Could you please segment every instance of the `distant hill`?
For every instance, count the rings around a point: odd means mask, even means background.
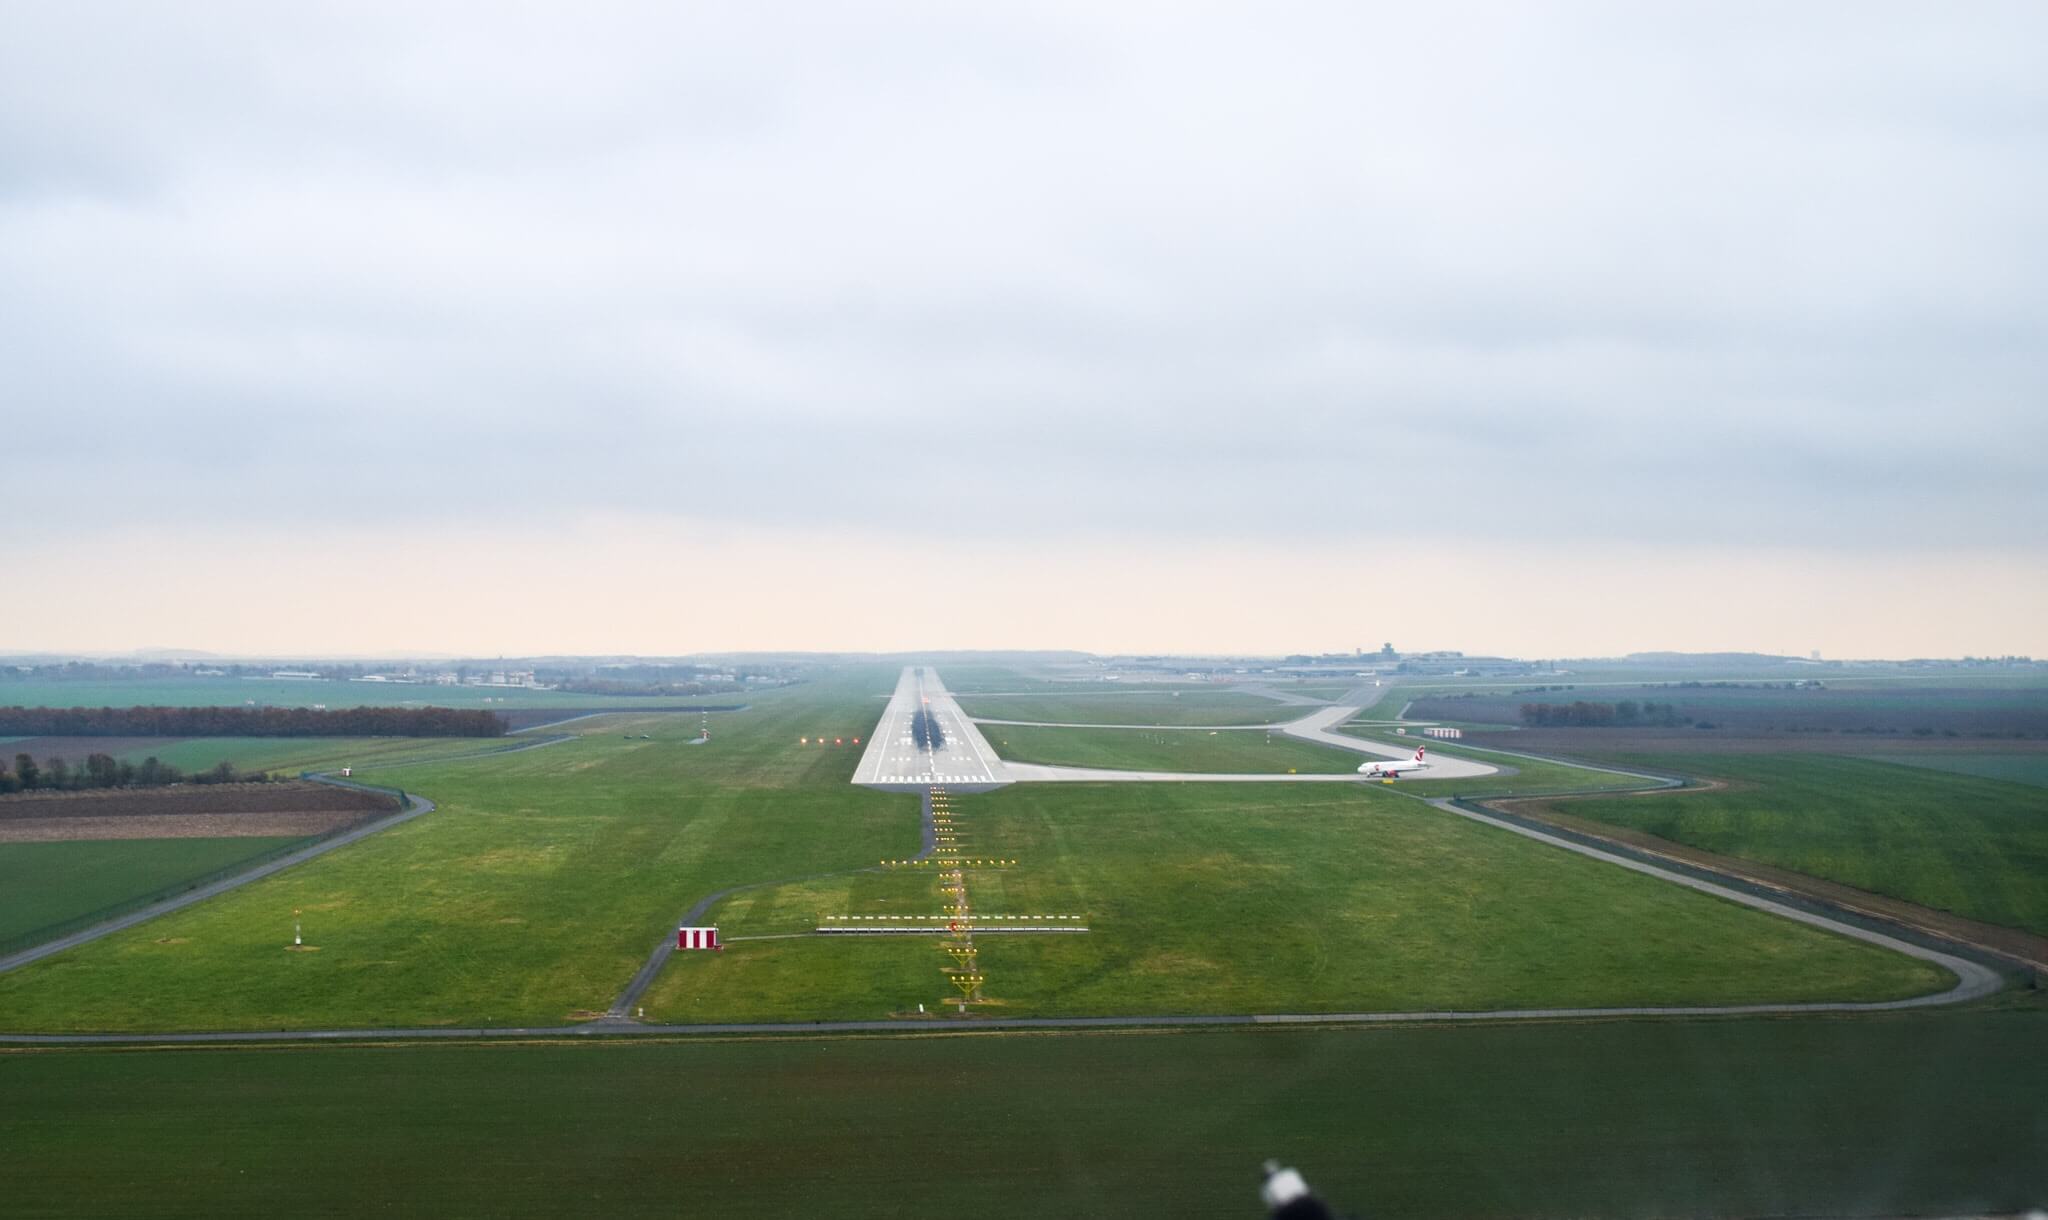
[[[1805,658],[1749,652],[1686,653],[1682,652],[1638,652],[1629,654],[1623,659],[1631,663],[1676,666],[1695,666],[1708,667],[1747,664],[1785,664],[1804,662]]]

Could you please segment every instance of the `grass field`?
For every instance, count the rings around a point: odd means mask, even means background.
[[[1002,1217],[1258,1215],[1257,1164],[1270,1155],[1298,1167],[1345,1215],[1425,1217],[2013,1214],[2048,1198],[2046,1013],[2002,1011],[1870,1018],[985,1037],[603,1045],[444,1046],[0,1054],[0,1193],[11,1216],[108,1215],[895,1216],[961,1199]]]
[[[980,961],[992,1015],[1058,1015],[1456,1009],[1889,998],[1941,989],[1949,976],[1917,962],[1470,823],[1396,794],[1354,785],[1023,785],[954,801],[965,847],[1023,863],[1013,870],[968,875],[974,909],[991,913],[1074,913],[1086,916],[1089,935],[980,938]],[[949,992],[935,940],[895,938],[743,940],[721,954],[677,955],[645,1000],[649,1020],[694,1021],[877,1018],[940,1000]],[[729,937],[805,932],[831,914],[939,912],[941,899],[930,872],[819,880],[732,899],[711,913]]]
[[[1347,725],[1338,731],[1361,739],[1407,747],[1426,745],[1431,756],[1468,759],[1489,764],[1513,773],[1462,779],[1430,779],[1426,773],[1397,781],[1403,791],[1426,796],[1470,796],[1535,795],[1554,793],[1626,789],[1646,786],[1648,781],[1585,767],[1462,744],[1447,747],[1435,740],[1413,735],[1399,736],[1384,728]]]
[[[1727,791],[1560,802],[1560,811],[1626,827],[1706,850],[1762,862],[1996,924],[2048,934],[2048,793],[2037,787],[1868,760],[1820,755],[1680,756],[1641,758],[1643,765],[1705,774],[1729,781]]]
[[[688,747],[697,718],[646,716],[576,722],[577,740],[517,754],[413,766],[394,774],[440,803],[439,811],[313,863],[0,978],[0,1029],[117,1029],[552,1023],[606,1005],[675,918],[699,897],[725,887],[856,869],[916,851],[916,799],[851,786],[858,750],[798,746],[800,735],[866,733],[894,675],[875,670],[760,698],[751,711],[713,717],[713,743]],[[976,881],[978,908],[1080,909],[1098,923],[1092,936],[993,946],[984,963],[1001,971],[987,993],[1018,1011],[1055,1013],[1453,1007],[1890,996],[1935,989],[1942,981],[1924,966],[1477,828],[1390,793],[1350,786],[1057,786],[1022,787],[962,802],[985,848],[1025,859],[1029,867]],[[802,940],[746,943],[719,957],[715,988],[676,967],[647,999],[649,1015],[696,1019],[869,1015],[933,997],[930,946]],[[853,877],[775,906],[771,890],[734,900],[732,934],[799,927],[822,911],[915,879]],[[311,953],[283,953],[291,910],[303,908]],[[930,888],[899,900],[931,903]]]
[[[88,681],[0,680],[0,706],[97,707],[164,706],[240,706],[251,701],[263,706],[306,707],[400,706],[410,703],[463,708],[578,707],[630,707],[648,702],[645,697],[592,695],[558,691],[315,680],[292,680],[195,677],[191,678]],[[753,696],[712,696],[714,702],[741,702]]]
[[[1354,771],[1361,758],[1330,748],[1259,730],[1145,729],[1088,729],[985,725],[982,732],[1003,758],[1022,762],[1129,770],[1155,770],[1224,773],[1346,773]]]
[[[2030,754],[2006,753],[1903,753],[1882,755],[1882,760],[1908,766],[2048,788],[2048,752]]]
[[[1568,704],[1578,700],[1611,703],[1622,700],[1672,703],[1680,715],[1731,731],[1771,730],[1861,735],[1876,731],[1933,736],[2040,736],[2048,732],[2048,691],[2037,687],[2009,689],[1927,684],[1891,685],[1844,683],[1804,689],[1749,685],[1709,686],[1661,685],[1581,688],[1520,694],[1467,694],[1418,698],[1410,715],[1415,719],[1462,723],[1520,724],[1519,707],[1526,702]]]
[[[1282,703],[1268,698],[1236,692],[1202,690],[1150,693],[1119,690],[1105,693],[1074,693],[1019,696],[962,696],[958,701],[963,711],[975,718],[1084,724],[1156,724],[1189,726],[1275,723],[1298,719],[1314,708]]]
[[[867,695],[889,676],[867,673],[832,687],[759,700],[754,711],[713,717],[714,743],[687,747],[699,724],[694,716],[581,721],[579,740],[517,754],[407,768],[404,783],[441,803],[437,812],[295,869],[102,941],[0,977],[0,1028],[228,1028],[411,1023],[550,1023],[609,1002],[673,920],[700,896],[725,886],[856,866],[917,847],[917,801],[852,787],[856,749],[798,748],[799,733],[821,728],[864,734],[883,706]],[[303,908],[310,953],[284,953],[294,908]],[[654,739],[623,740],[625,725]]]
[[[408,764],[519,746],[548,735],[544,733],[525,737],[479,738],[194,738],[123,751],[118,757],[136,763],[148,755],[189,772],[203,771],[222,761],[232,762],[239,770],[293,773],[303,770],[325,770],[347,766],[361,770],[403,762]]]
[[[0,942],[144,895],[148,895],[266,853],[293,841],[289,838],[241,837],[24,843],[0,843]]]

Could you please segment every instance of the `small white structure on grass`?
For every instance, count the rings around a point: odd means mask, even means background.
[[[724,946],[718,942],[718,930],[716,926],[704,927],[680,926],[677,932],[677,950],[707,950],[722,951]]]

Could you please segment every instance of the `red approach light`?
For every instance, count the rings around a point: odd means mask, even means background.
[[[860,740],[858,737],[852,738],[853,744],[860,744]]]
[[[834,738],[834,745],[843,745],[844,743],[843,739],[839,738]]]

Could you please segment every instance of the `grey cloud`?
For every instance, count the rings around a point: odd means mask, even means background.
[[[1351,546],[1399,531],[1530,544],[1577,538],[1867,546],[2048,543],[2048,198],[2048,18],[2029,5],[1937,14],[1911,6],[1442,8],[1293,7],[1138,14],[1092,6],[966,13],[954,7],[543,10],[17,7],[0,48],[0,327],[9,431],[42,454],[0,490],[0,505],[63,503],[79,525],[143,514],[208,528],[246,514],[515,522],[618,509],[780,524],[901,514],[927,496],[956,495],[996,537],[1282,535]]]

